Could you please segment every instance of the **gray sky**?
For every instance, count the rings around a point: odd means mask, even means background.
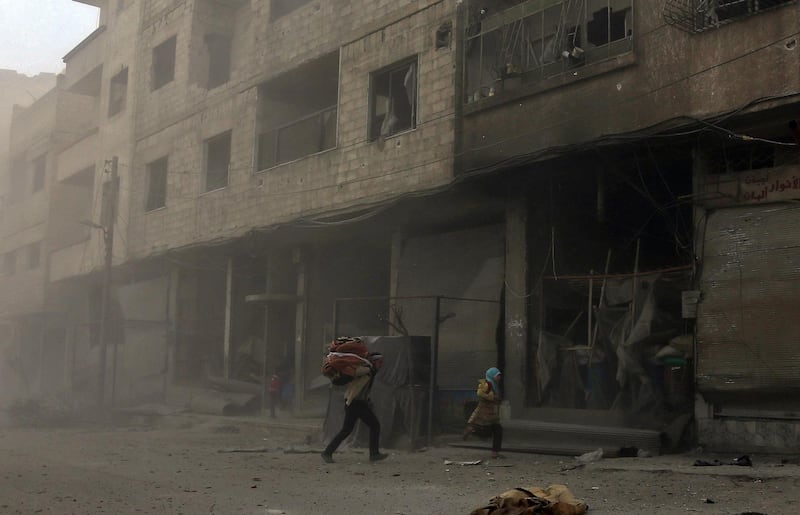
[[[41,72],[60,72],[65,68],[61,58],[97,27],[99,11],[97,8],[70,0],[0,0],[0,68],[12,69],[32,76]]]

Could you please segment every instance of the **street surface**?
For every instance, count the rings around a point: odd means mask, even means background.
[[[488,458],[488,451],[442,447],[415,453],[393,452],[386,461],[370,464],[363,449],[347,450],[335,454],[336,464],[324,464],[316,452],[321,446],[317,441],[307,445],[303,431],[269,429],[254,423],[241,424],[222,418],[193,419],[188,417],[168,427],[110,427],[90,426],[38,429],[0,428],[0,513],[117,514],[358,514],[466,514],[502,491],[519,486],[527,487],[563,483],[590,505],[590,514],[683,514],[688,513],[733,514],[752,512],[774,515],[800,513],[800,465],[780,463],[780,458],[753,457],[754,467],[691,467],[697,456],[686,455],[648,458],[607,459],[573,470],[561,470],[575,464],[573,458],[524,454],[507,454],[505,459],[477,465],[444,465],[445,460],[469,461]],[[260,452],[219,452],[234,450],[255,450]],[[726,457],[702,455],[703,460]]]

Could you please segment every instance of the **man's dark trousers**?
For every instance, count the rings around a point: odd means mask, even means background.
[[[345,417],[342,429],[331,441],[323,452],[328,455],[332,455],[338,447],[350,434],[353,430],[358,419],[360,419],[369,427],[369,440],[370,456],[378,455],[379,447],[380,423],[370,407],[368,402],[364,400],[353,400],[350,405],[345,405]]]

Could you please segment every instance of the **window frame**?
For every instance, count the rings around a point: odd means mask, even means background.
[[[163,40],[160,44],[153,47],[151,55],[151,91],[155,91],[160,89],[174,81],[177,64],[177,34]],[[166,77],[159,79],[158,68],[160,68],[162,56],[160,57],[165,45],[172,46],[171,59],[171,71],[168,80]]]
[[[370,72],[369,83],[367,138],[369,142],[373,142],[394,137],[401,134],[415,130],[418,124],[419,90],[419,54],[402,59],[380,69]],[[373,136],[375,125],[376,94],[375,90],[377,78],[389,73],[390,78],[389,82],[391,86],[391,74],[406,68],[413,64],[416,68],[415,75],[416,73],[414,88],[414,102],[411,112],[411,127],[402,129],[382,137],[379,132]]]
[[[168,189],[169,163],[169,156],[164,156],[149,162],[145,165],[146,193],[144,210],[147,213],[163,209],[167,207]],[[161,201],[159,205],[152,205],[153,195],[153,174],[156,172],[161,172],[161,168],[156,169],[156,166],[161,167],[163,162],[163,187],[160,189]]]
[[[225,189],[229,186],[230,182],[231,163],[233,156],[233,146],[232,129],[228,129],[204,140],[204,169],[202,185],[202,194],[204,194]],[[211,145],[216,143],[227,139],[228,153],[228,157],[225,174],[225,180],[224,184],[212,187],[209,187],[209,162]]]
[[[229,35],[214,32],[204,35],[204,42],[208,59],[207,64],[208,66],[207,75],[205,79],[205,88],[209,90],[217,88],[229,83],[231,79],[232,69],[233,45],[233,38]],[[214,53],[211,48],[217,45],[226,46],[227,54],[226,53],[227,60],[224,72],[219,74],[220,78],[214,73],[215,69],[219,69],[221,67],[214,67],[215,57],[219,57],[220,53]]]

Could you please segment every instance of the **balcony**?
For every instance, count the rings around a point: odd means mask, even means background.
[[[334,148],[336,144],[336,130],[337,106],[335,105],[301,118],[293,122],[261,134],[258,141],[259,155],[258,169],[263,170],[313,154]]]
[[[555,0],[528,0],[492,16],[482,10],[471,17],[465,38],[465,102],[472,103],[499,94],[506,90],[516,89],[567,73],[574,73],[578,69],[594,63],[599,63],[633,50],[633,0],[588,0],[584,2],[566,2]]]
[[[668,0],[665,5],[663,13],[665,20],[669,23],[687,32],[696,33],[718,28],[723,25],[779,7],[795,3],[797,0]]]
[[[334,148],[337,140],[338,89],[339,71],[339,55],[337,51],[299,66],[261,85],[259,89],[257,170],[263,170]]]
[[[86,78],[98,73],[98,68],[103,64],[107,43],[106,26],[100,26],[62,58],[66,65],[62,87],[80,93],[89,94],[89,87]]]

